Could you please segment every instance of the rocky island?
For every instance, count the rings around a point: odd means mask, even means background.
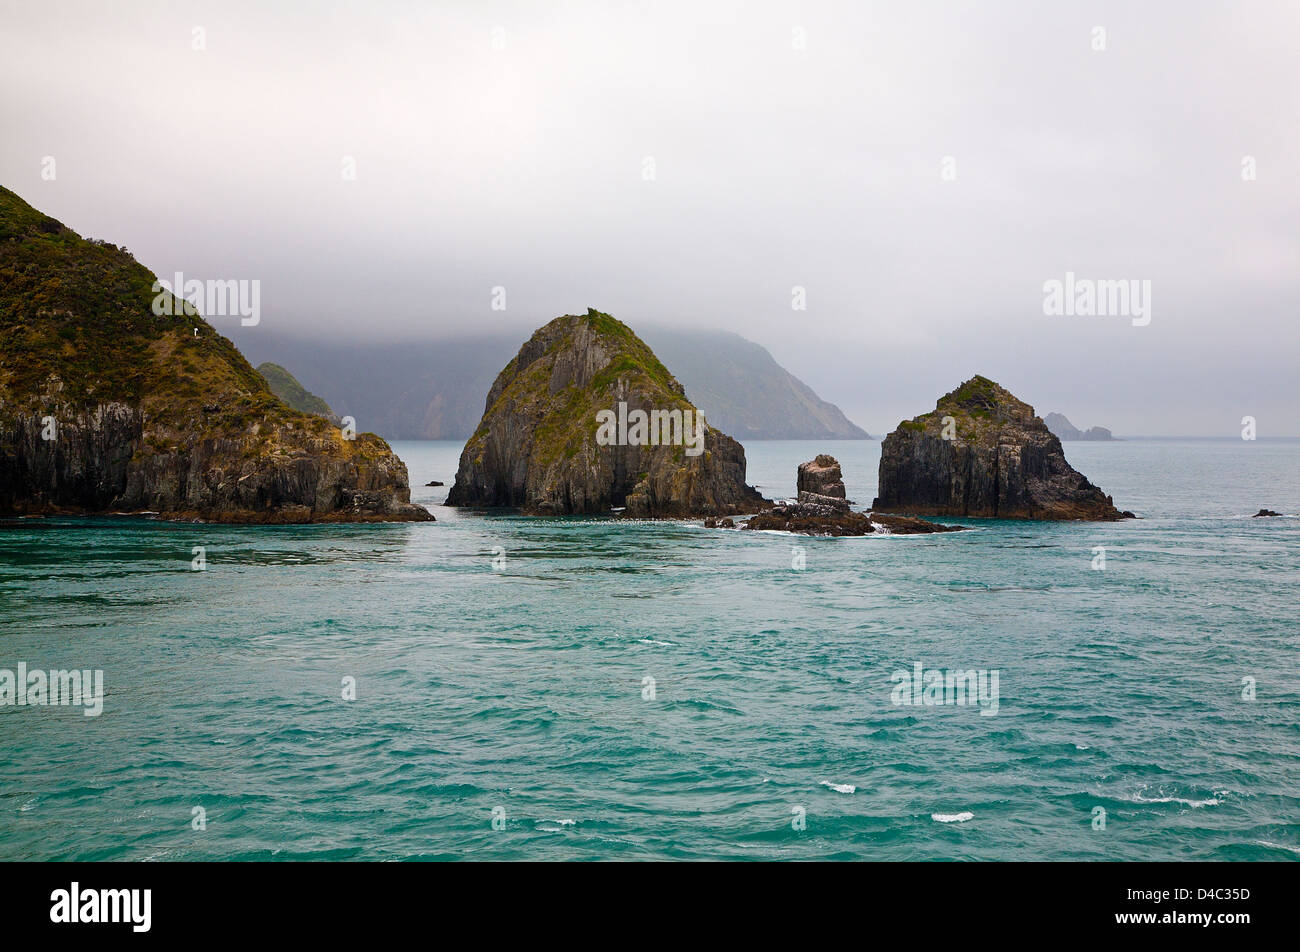
[[[872,509],[911,514],[1025,519],[1110,521],[1133,517],[1132,513],[1118,511],[1110,498],[1066,462],[1060,441],[1028,405],[988,378],[976,376],[939,399],[933,411],[904,422],[882,442],[878,494]]]
[[[85,239],[0,187],[0,491],[0,514],[149,512],[165,518],[237,523],[279,523],[432,520],[428,510],[410,503],[407,468],[382,439],[364,432],[350,439],[324,417],[295,411],[279,400],[238,351],[191,308],[174,307],[177,316],[154,313],[160,285],[124,248]]]
[[[516,507],[531,515],[594,514],[621,508],[627,516],[654,517],[720,516],[756,512],[768,501],[745,483],[746,460],[741,444],[706,423],[687,399],[684,388],[632,330],[608,314],[589,309],[585,315],[560,316],[536,331],[498,375],[488,395],[484,415],[462,452],[447,506]]]
[[[1095,426],[1091,427],[1086,430],[1081,430],[1074,426],[1067,417],[1060,413],[1052,412],[1043,417],[1043,421],[1050,431],[1063,441],[1117,441],[1111,431],[1107,427]]]

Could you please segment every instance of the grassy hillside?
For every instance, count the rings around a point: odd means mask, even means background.
[[[311,521],[317,519],[430,518],[406,502],[405,468],[382,439],[367,433],[349,441],[325,418],[293,409],[279,399],[233,344],[189,308],[173,305],[176,316],[154,314],[156,277],[121,247],[84,238],[0,186],[0,508],[22,511],[98,511],[109,504],[232,521]],[[49,441],[33,434],[47,415],[58,421],[57,437]]]
[[[315,414],[330,419],[334,418],[334,414],[327,402],[320,397],[306,390],[296,378],[285,368],[275,363],[265,362],[256,368],[274,394],[290,407],[304,413]]]

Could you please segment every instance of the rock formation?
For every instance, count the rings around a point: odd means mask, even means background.
[[[1255,514],[1253,518],[1266,517],[1277,517],[1281,515],[1280,513],[1262,507],[1261,510]]]
[[[879,473],[879,490],[872,509],[912,514],[1056,520],[1116,520],[1133,515],[1116,510],[1109,497],[1066,463],[1060,441],[1034,413],[1033,408],[987,378],[978,375],[938,400],[935,410],[903,423],[883,441]]]
[[[775,530],[822,536],[861,536],[885,529],[889,534],[912,534],[957,531],[964,527],[942,525],[909,517],[850,511],[850,502],[846,499],[839,461],[826,454],[820,454],[813,460],[799,465],[797,478],[798,502],[782,503],[752,516],[742,528],[753,530]],[[705,527],[712,527],[708,519]]]
[[[29,514],[52,513],[155,512],[164,517],[223,522],[278,522],[431,520],[424,508],[410,504],[407,469],[380,438],[363,433],[350,440],[323,418],[294,411],[274,396],[261,376],[195,311],[160,291],[154,277],[123,248],[84,239],[0,187],[0,512]]]
[[[487,397],[484,416],[463,451],[447,505],[479,507],[518,507],[530,514],[606,513],[622,507],[628,516],[655,517],[717,516],[758,511],[766,501],[744,482],[746,465],[741,444],[703,422],[676,379],[629,328],[609,315],[589,309],[586,315],[558,317],[535,332],[497,377]]]
[[[799,504],[810,505],[820,505],[847,512],[851,503],[846,497],[846,492],[839,463],[835,458],[826,454],[819,454],[815,459],[799,465],[797,477],[797,500]]]

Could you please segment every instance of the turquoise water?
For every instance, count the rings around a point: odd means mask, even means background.
[[[53,520],[0,527],[0,668],[102,668],[107,688],[103,715],[89,719],[77,708],[0,707],[0,859],[780,858],[785,859],[1300,859],[1300,671],[1295,614],[1300,573],[1300,519],[1249,519],[1261,506],[1300,514],[1300,441],[1146,441],[1066,445],[1070,461],[1143,520],[1105,525],[971,522],[977,531],[926,537],[827,539],[704,530],[698,524],[536,519],[436,509],[437,524],[247,528],[155,523],[137,519]],[[768,496],[791,495],[796,464],[824,450],[840,457],[852,499],[870,504],[880,444],[876,443],[750,443],[750,477]],[[920,661],[928,668],[997,670],[1001,696],[995,717],[970,706],[894,706],[890,674]],[[453,479],[459,443],[397,443],[415,484]],[[414,490],[416,502],[439,503],[447,488]],[[206,546],[207,571],[190,570],[194,545]],[[357,700],[341,699],[343,677],[357,678]],[[1106,546],[1106,570],[1092,570],[1093,546]],[[1256,678],[1256,700],[1242,699],[1244,677]],[[206,810],[206,830],[192,829],[193,807]],[[804,549],[805,569],[791,569],[793,544]],[[1105,809],[1106,829],[1093,829],[1094,807]]]

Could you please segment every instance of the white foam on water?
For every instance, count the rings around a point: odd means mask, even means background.
[[[1192,800],[1184,798],[1170,797],[1146,798],[1138,794],[1131,798],[1119,798],[1129,802],[1154,804],[1163,803],[1176,803],[1196,808],[1208,806],[1218,805],[1223,801],[1217,797],[1203,800]]]
[[[844,794],[854,794],[856,791],[856,786],[848,784],[837,784],[827,781],[822,781],[820,784],[826,786],[835,791]]]
[[[932,813],[931,820],[942,823],[965,822],[974,818],[973,812],[965,811],[955,814],[946,814]]]

